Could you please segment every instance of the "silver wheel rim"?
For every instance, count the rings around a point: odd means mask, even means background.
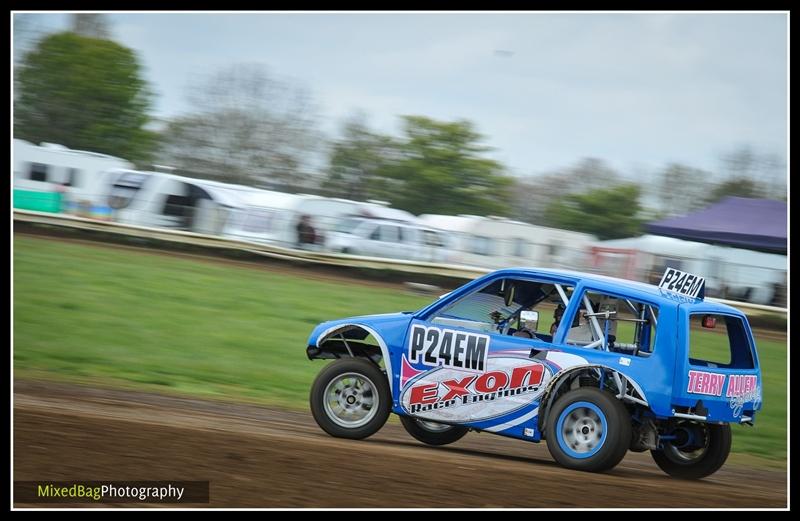
[[[333,422],[342,427],[352,429],[362,427],[374,418],[378,411],[379,399],[376,386],[370,379],[359,373],[349,372],[338,376],[328,383],[323,393],[325,413]]]
[[[433,432],[443,432],[452,429],[452,425],[443,424],[424,420],[416,419],[417,423],[423,428],[428,431]]]
[[[588,453],[594,450],[603,438],[603,425],[601,420],[597,413],[591,409],[586,407],[581,407],[573,410],[569,414],[564,420],[562,427],[562,438],[571,449],[577,453]]]

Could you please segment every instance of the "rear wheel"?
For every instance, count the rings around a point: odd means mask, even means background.
[[[599,472],[611,469],[622,460],[631,442],[631,423],[629,414],[622,403],[607,392],[592,387],[573,389],[555,402],[547,417],[546,436],[548,449],[556,461],[567,468],[595,472]]]
[[[390,412],[391,403],[391,395],[386,375],[374,364],[364,359],[350,358],[335,361],[324,368],[313,383],[310,395],[310,405],[312,414],[320,427],[332,436],[353,439],[363,439],[377,432],[385,423]]]
[[[466,427],[456,426],[438,423],[406,416],[401,416],[400,420],[406,430],[411,436],[420,441],[429,445],[438,446],[449,444],[459,440],[469,431]]]
[[[651,455],[659,467],[665,472],[671,476],[682,479],[699,479],[715,473],[725,462],[730,452],[732,437],[730,426],[726,424],[720,425],[689,422],[685,422],[678,425],[670,434],[674,439],[663,442],[663,450],[651,450]]]

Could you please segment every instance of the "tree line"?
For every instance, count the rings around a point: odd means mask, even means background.
[[[640,235],[644,221],[694,210],[729,196],[786,198],[785,165],[781,157],[759,153],[747,147],[736,148],[722,157],[723,176],[681,164],[667,164],[645,184],[616,171],[599,158],[584,158],[562,169],[533,176],[515,175],[500,162],[490,158],[492,150],[474,124],[468,120],[440,121],[421,115],[401,115],[402,131],[398,137],[372,130],[364,113],[356,113],[342,122],[338,137],[329,139],[319,129],[318,110],[308,90],[275,77],[263,65],[232,65],[197,78],[187,96],[189,111],[163,122],[151,117],[155,95],[143,77],[142,65],[135,52],[110,39],[110,28],[99,14],[74,15],[72,30],[41,36],[15,62],[14,137],[37,143],[46,142],[123,157],[145,169],[155,163],[173,166],[178,174],[290,192],[304,192],[359,200],[378,199],[414,213],[497,215],[536,224],[593,233],[603,240]]]

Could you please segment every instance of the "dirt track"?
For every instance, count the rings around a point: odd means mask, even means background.
[[[698,482],[683,482],[669,478],[658,469],[647,454],[629,453],[621,465],[606,475],[568,471],[554,464],[544,444],[532,444],[474,432],[449,447],[431,448],[414,441],[397,422],[390,422],[374,437],[363,441],[338,440],[322,433],[308,413],[280,411],[256,406],[176,398],[146,393],[104,390],[70,385],[17,380],[14,397],[14,480],[210,480],[211,507],[522,507],[543,508],[576,507],[786,507],[786,472],[727,465],[715,475]]]

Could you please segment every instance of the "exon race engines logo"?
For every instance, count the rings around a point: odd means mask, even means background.
[[[487,412],[508,412],[487,405],[499,399],[532,393],[538,390],[543,382],[546,370],[543,364],[525,362],[524,364],[509,368],[497,368],[478,375],[444,369],[430,371],[403,391],[403,404],[411,414],[470,406],[486,405]],[[514,409],[518,404],[511,399],[510,404]],[[515,360],[519,365],[520,359],[506,359]],[[521,403],[530,403],[529,399]]]

